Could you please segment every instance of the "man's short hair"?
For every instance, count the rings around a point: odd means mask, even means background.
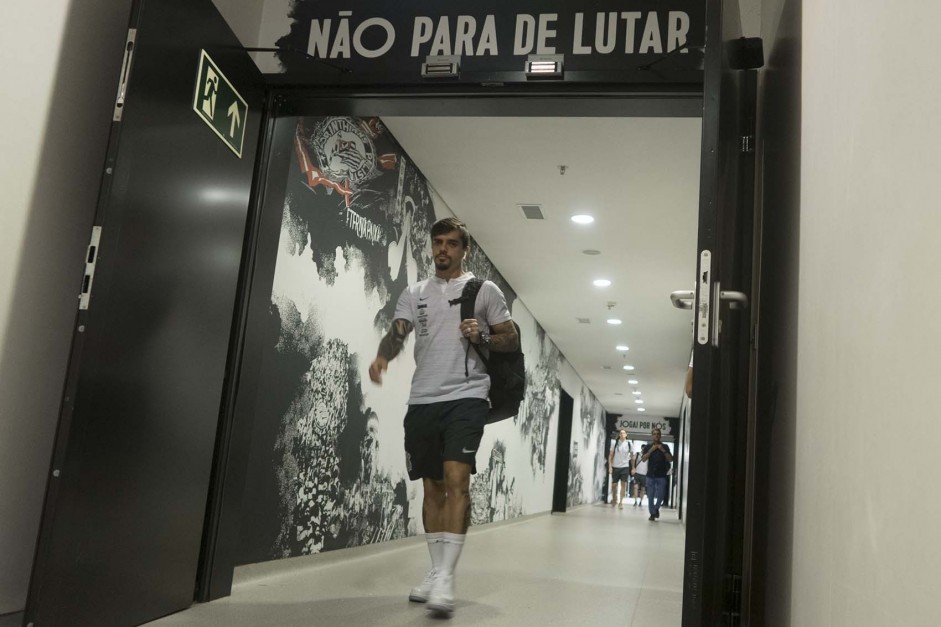
[[[462,243],[464,248],[469,248],[469,233],[465,224],[456,218],[452,217],[448,217],[438,221],[431,227],[431,238],[449,233],[456,230],[459,231]]]

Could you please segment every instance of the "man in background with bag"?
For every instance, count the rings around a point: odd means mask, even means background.
[[[660,507],[665,499],[667,478],[673,458],[668,446],[661,442],[661,428],[655,427],[652,431],[653,442],[645,446],[642,452],[642,462],[648,462],[646,482],[647,486],[649,521],[656,521],[660,516]]]

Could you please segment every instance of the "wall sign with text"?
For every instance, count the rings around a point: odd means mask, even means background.
[[[648,0],[583,2],[523,0],[511,3],[486,0],[478,2],[448,3],[408,0],[392,4],[373,1],[349,3],[297,0],[285,22],[286,35],[277,40],[283,72],[332,76],[339,82],[356,82],[359,76],[383,75],[418,79],[421,65],[429,56],[460,56],[462,73],[520,73],[528,55],[564,55],[565,72],[622,72],[626,74],[652,74],[652,61],[659,73],[673,67],[688,69],[698,65],[695,52],[704,42],[704,3],[700,0]],[[670,53],[669,63],[659,60]]]

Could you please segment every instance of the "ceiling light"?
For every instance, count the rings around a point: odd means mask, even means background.
[[[645,408],[641,407],[636,409],[640,412],[645,412],[646,410]]]
[[[635,404],[644,404],[644,401],[641,399],[636,399],[634,400]]]
[[[620,319],[612,318],[605,321],[609,324],[614,325],[619,325],[623,323]]]
[[[641,391],[637,390],[636,390],[632,392],[633,395],[638,396],[642,394]]]
[[[630,379],[629,378],[628,383],[632,385],[636,385],[640,382],[638,380],[634,379]]]
[[[624,365],[623,368],[624,370],[628,371],[632,371],[636,368],[632,365]]]
[[[460,73],[460,56],[445,56],[437,55],[426,57],[426,61],[421,65],[421,74],[422,78],[457,78]]]
[[[582,253],[586,255],[593,256],[600,255],[601,253],[600,251],[593,249],[587,249],[582,251]]]
[[[593,281],[593,283],[596,287],[607,287],[611,285],[611,281],[607,279],[597,279]]]
[[[629,349],[630,348],[626,345],[618,345],[617,347],[616,345],[616,350],[621,351],[628,351]]]
[[[571,216],[571,220],[576,223],[584,225],[593,223],[594,219],[592,216],[584,214],[577,215]]]
[[[554,55],[528,55],[524,68],[527,78],[540,78],[563,77],[563,55],[559,54]]]

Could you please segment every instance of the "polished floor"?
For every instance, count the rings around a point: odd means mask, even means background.
[[[617,509],[599,504],[572,509],[564,515],[540,515],[471,529],[456,575],[456,612],[447,623],[488,627],[605,625],[610,626],[672,627],[681,624],[684,530],[673,510],[663,509],[660,522],[648,522],[646,508]],[[408,589],[422,578],[428,562],[426,543],[419,537],[394,542],[239,568],[231,597],[201,605],[148,624],[153,627],[343,626],[358,627],[441,624],[442,619],[431,616],[421,604],[407,602]]]

